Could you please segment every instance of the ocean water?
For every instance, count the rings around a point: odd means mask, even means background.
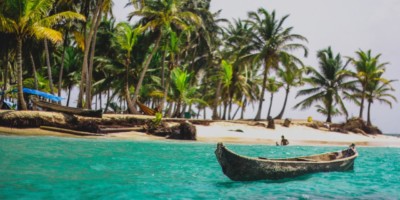
[[[320,173],[276,181],[233,182],[223,174],[214,154],[215,144],[194,142],[160,141],[152,142],[100,139],[85,139],[50,137],[35,137],[0,135],[0,199],[145,199],[400,199],[400,148],[387,148],[357,147],[360,155],[355,162],[355,167],[353,171]],[[319,153],[338,150],[345,147],[321,147],[291,146],[283,147],[259,145],[242,145],[226,144],[229,148],[241,154],[251,156],[280,157],[289,157]]]

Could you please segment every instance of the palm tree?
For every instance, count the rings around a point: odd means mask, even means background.
[[[304,65],[301,61],[293,60],[292,57],[283,54],[281,58],[281,62],[284,67],[285,68],[279,68],[277,74],[281,81],[283,82],[285,90],[285,97],[284,101],[283,106],[280,112],[275,118],[276,119],[282,119],[287,103],[288,97],[290,92],[290,88],[298,86],[302,84],[302,75],[304,71],[304,67],[299,69],[296,64]]]
[[[277,82],[275,79],[275,77],[271,77],[267,79],[266,88],[269,93],[270,91],[271,96],[270,99],[270,103],[267,116],[267,119],[269,119],[271,118],[270,114],[272,106],[273,101],[274,93],[278,92],[279,90],[283,85],[281,82]]]
[[[219,75],[221,80],[222,80],[222,88],[220,88],[224,91],[222,95],[227,97],[225,99],[230,102],[232,100],[231,91],[231,87],[233,75],[233,68],[231,64],[224,60],[221,61],[222,70]],[[227,103],[225,100],[224,105],[224,113],[222,119],[226,119],[226,113]],[[230,111],[229,112],[230,114]]]
[[[93,63],[96,45],[96,38],[98,30],[102,17],[104,13],[106,14],[111,11],[112,4],[112,0],[98,0],[94,1],[78,1],[77,5],[80,5],[80,12],[87,18],[89,23],[84,23],[82,27],[83,39],[83,59],[81,77],[80,90],[79,90],[77,107],[83,107],[83,97],[85,92],[86,97],[85,108],[89,109],[91,108],[92,94],[92,83]]]
[[[178,67],[174,69],[173,69],[171,74],[171,78],[173,83],[174,89],[176,93],[177,103],[175,114],[172,116],[176,117],[180,117],[182,114],[181,108],[183,103],[187,104],[185,105],[192,104],[193,102],[197,102],[206,103],[200,99],[195,97],[195,93],[198,91],[197,87],[194,87],[190,85],[191,79],[193,78],[193,74],[185,71]]]
[[[334,55],[330,47],[329,48],[318,51],[317,56],[319,60],[319,71],[313,68],[307,68],[310,70],[311,76],[310,78],[305,78],[304,81],[312,86],[311,88],[305,89],[298,92],[296,97],[300,96],[309,95],[309,97],[296,104],[294,108],[308,109],[313,103],[323,102],[327,111],[327,117],[326,122],[332,122],[333,105],[337,104],[340,106],[340,110],[347,116],[347,111],[340,95],[340,91],[352,90],[355,81],[346,82],[346,79],[350,76],[350,72],[345,69],[349,61],[343,64],[342,59],[340,54]]]
[[[63,70],[62,74],[65,74],[64,78],[63,78],[61,83],[57,83],[62,87],[60,88],[67,90],[67,99],[66,106],[69,106],[72,88],[74,85],[78,85],[79,83],[80,71],[81,73],[80,68],[82,65],[82,60],[83,56],[82,53],[78,47],[68,46],[60,52],[58,52],[62,54],[60,55],[56,55],[56,61],[59,62],[63,61],[64,63],[64,67],[59,70]]]
[[[229,104],[228,119],[230,119],[231,109],[233,101],[237,102],[240,107],[244,108],[245,106],[244,102],[251,92],[250,87],[248,83],[248,73],[252,67],[252,63],[248,62],[248,60],[242,58],[245,55],[250,54],[252,48],[247,44],[251,43],[252,34],[253,30],[251,28],[250,24],[246,22],[239,19],[240,20],[234,20],[234,23],[229,23],[228,26],[223,33],[224,47],[222,51],[222,57],[232,63],[232,81],[229,93],[229,95],[216,95],[216,99],[224,97],[229,98]]]
[[[117,25],[115,38],[116,42],[123,51],[126,51],[125,60],[125,91],[125,96],[128,106],[130,112],[132,113],[135,111],[134,106],[132,102],[130,97],[129,86],[129,67],[131,63],[131,52],[134,46],[137,42],[137,40],[138,36],[141,31],[141,27],[133,28],[127,23],[126,22],[122,22]]]
[[[392,104],[391,100],[397,102],[397,100],[395,96],[389,93],[395,91],[390,84],[396,81],[397,80],[387,80],[380,77],[383,74],[379,74],[376,78],[367,84],[366,92],[365,96],[368,102],[367,119],[367,125],[370,126],[372,125],[371,120],[370,113],[371,115],[371,106],[374,101],[375,100],[381,103],[389,105],[391,109],[392,108]]]
[[[10,0],[3,0],[2,7],[3,10],[0,14],[0,31],[2,31],[15,34],[17,39],[17,76],[18,98],[18,109],[26,110],[27,108],[23,95],[23,79],[22,75],[23,69],[22,49],[24,40],[29,37],[34,36],[38,39],[48,39],[53,42],[58,42],[62,41],[62,33],[51,28],[55,24],[62,20],[71,20],[76,19],[81,20],[85,20],[85,17],[77,13],[67,11],[48,16],[48,13],[53,7],[55,0],[22,0],[18,1]]]
[[[342,114],[338,108],[336,108],[336,104],[331,105],[327,105],[330,103],[328,101],[324,99],[322,103],[322,105],[316,105],[315,107],[317,110],[317,112],[323,115],[328,116],[328,114],[329,112],[332,117],[334,116],[338,116]]]
[[[156,1],[146,0],[148,1],[143,1],[138,5],[141,9],[131,12],[128,16],[129,20],[134,16],[138,16],[143,18],[139,21],[143,26],[144,30],[150,29],[155,35],[155,42],[150,54],[144,62],[140,76],[135,88],[135,92],[132,100],[134,105],[136,103],[143,80],[151,60],[159,48],[161,39],[164,33],[167,29],[167,32],[174,29],[179,30],[187,30],[192,26],[198,27],[202,25],[202,20],[196,15],[192,12],[188,11],[184,11],[183,7],[185,2],[177,0],[164,0]],[[130,2],[136,6],[137,1],[133,0]]]
[[[379,59],[381,55],[381,54],[374,56],[371,55],[371,49],[366,52],[360,50],[356,52],[358,58],[357,59],[353,58],[350,58],[352,62],[356,68],[356,73],[353,75],[357,78],[362,89],[361,96],[361,101],[359,114],[359,118],[362,119],[364,106],[364,102],[368,85],[371,81],[376,81],[374,80],[382,81],[378,75],[384,72],[385,68],[385,66],[389,63],[379,63]]]
[[[271,69],[277,69],[279,66],[280,58],[280,54],[284,53],[296,57],[287,52],[290,51],[300,49],[304,50],[304,56],[307,56],[307,48],[303,44],[297,43],[293,43],[294,40],[307,41],[306,37],[296,34],[291,34],[293,27],[284,28],[283,25],[288,16],[287,15],[280,19],[276,19],[275,10],[271,13],[260,7],[257,12],[249,12],[248,16],[250,18],[249,22],[253,25],[254,32],[253,41],[250,45],[254,47],[254,53],[247,56],[255,62],[263,63],[264,66],[263,71],[263,79],[261,92],[259,98],[259,105],[255,120],[260,120],[264,96],[266,87],[265,83],[267,82],[267,76]]]

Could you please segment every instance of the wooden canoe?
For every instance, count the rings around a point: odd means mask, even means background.
[[[255,158],[239,155],[226,148],[222,143],[218,143],[215,153],[218,161],[222,168],[223,173],[232,180],[237,181],[249,181],[270,179],[271,180],[276,180],[286,178],[291,178],[311,173],[321,172],[353,170],[354,162],[359,153],[350,149],[340,151],[302,157],[278,159],[271,159],[259,157],[260,158]]]
[[[101,118],[102,116],[102,110],[92,110],[76,108],[68,107],[66,106],[62,106],[58,104],[42,101],[39,100],[35,98],[31,98],[32,101],[35,105],[40,107],[44,109],[54,111],[61,112],[69,114],[73,114],[78,115],[90,117],[96,117]]]

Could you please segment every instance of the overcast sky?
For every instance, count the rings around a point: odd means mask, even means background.
[[[212,0],[211,11],[223,10],[220,17],[230,20],[238,18],[247,18],[248,11],[256,11],[260,6],[269,11],[275,10],[278,16],[291,15],[286,21],[285,27],[294,26],[293,32],[304,36],[308,39],[309,57],[302,59],[306,65],[317,67],[316,51],[331,46],[334,53],[339,53],[343,56],[355,56],[354,52],[360,49],[365,51],[371,49],[374,55],[381,53],[381,62],[389,62],[385,75],[387,79],[400,79],[400,0],[338,0],[332,1],[320,0]],[[399,103],[394,103],[392,109],[388,106],[375,102],[371,110],[372,122],[386,133],[400,133],[400,125],[398,125],[400,117]],[[305,97],[295,98],[295,90],[289,96],[288,108],[284,117],[293,118],[306,118],[311,115],[315,119],[324,120],[327,118],[315,112],[313,107],[306,111],[292,110],[292,106]],[[133,7],[124,8],[127,1],[115,1],[114,14],[118,20],[124,20]],[[274,101],[272,116],[278,115],[283,101],[283,89]],[[358,116],[359,108],[351,103],[345,103],[351,116]],[[396,90],[395,95],[400,101],[400,83],[396,82],[393,86]],[[333,122],[344,122],[344,116],[333,117]],[[268,105],[264,104],[262,114],[266,116]],[[256,113],[248,112],[246,117],[254,117]]]

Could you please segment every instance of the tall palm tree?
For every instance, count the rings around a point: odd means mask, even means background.
[[[135,5],[139,6],[139,9],[130,13],[128,16],[129,20],[133,17],[136,16],[142,17],[140,22],[143,26],[144,31],[148,29],[155,33],[155,42],[150,54],[144,62],[142,67],[142,71],[139,78],[135,88],[135,92],[132,100],[134,105],[136,103],[143,80],[150,63],[153,57],[159,48],[161,39],[163,35],[163,32],[171,30],[187,30],[193,26],[197,27],[202,26],[202,22],[201,18],[192,12],[183,10],[183,8],[185,1],[177,0],[162,0],[158,1],[146,0],[142,1],[139,5],[135,4],[139,1],[133,0],[130,2]]]
[[[298,91],[296,98],[297,97],[306,95],[310,96],[295,105],[295,108],[308,109],[313,103],[323,102],[327,111],[327,117],[326,122],[332,122],[333,105],[337,104],[340,106],[340,110],[347,116],[347,111],[341,97],[340,92],[352,89],[354,85],[354,81],[350,81],[346,82],[347,78],[350,76],[350,72],[346,68],[349,62],[348,60],[344,65],[340,54],[334,55],[330,47],[329,48],[318,51],[317,56],[319,60],[319,71],[313,68],[309,68],[311,75],[312,76],[303,80],[312,86],[310,88]]]
[[[307,49],[302,43],[294,43],[295,40],[303,41],[307,41],[307,39],[300,35],[291,33],[294,27],[284,28],[283,25],[288,16],[288,14],[280,19],[277,19],[275,12],[270,13],[263,8],[259,8],[257,12],[249,12],[249,21],[253,26],[254,32],[253,41],[250,45],[254,47],[254,53],[247,56],[256,62],[263,63],[263,78],[262,87],[259,99],[259,104],[255,120],[260,120],[264,96],[266,88],[267,76],[271,69],[277,69],[279,66],[280,58],[280,54],[284,53],[296,57],[288,52],[299,49],[304,50],[304,56],[307,56]]]
[[[23,79],[22,74],[23,68],[22,49],[24,40],[29,37],[34,36],[38,39],[48,39],[53,42],[58,42],[62,41],[62,33],[50,28],[61,20],[71,20],[76,19],[81,20],[85,20],[85,17],[77,13],[69,11],[54,14],[49,16],[48,13],[53,7],[55,0],[22,0],[18,1],[10,0],[4,0],[1,5],[3,10],[0,13],[0,31],[12,33],[16,35],[17,41],[17,72],[18,102],[18,109],[25,110],[27,109],[26,103],[23,96]]]
[[[115,38],[116,42],[122,50],[126,52],[125,59],[125,96],[128,106],[130,112],[132,113],[136,110],[134,110],[134,106],[132,102],[130,97],[129,86],[129,67],[131,63],[131,53],[134,46],[137,42],[138,35],[139,35],[141,31],[141,27],[133,28],[127,23],[126,22],[122,22],[117,25]]]
[[[371,50],[365,51],[360,50],[356,52],[357,55],[357,59],[353,58],[350,58],[352,62],[356,68],[356,73],[353,75],[357,78],[362,89],[361,96],[361,101],[359,114],[359,118],[363,118],[364,102],[368,85],[371,81],[376,81],[374,80],[383,81],[385,80],[381,80],[379,74],[383,73],[385,69],[385,66],[389,63],[379,63],[379,59],[381,55],[381,54],[374,56],[371,55]]]

